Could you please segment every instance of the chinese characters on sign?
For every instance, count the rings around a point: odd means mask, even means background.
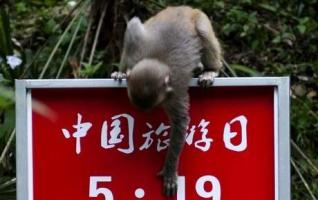
[[[171,144],[170,135],[173,129],[168,117],[162,108],[158,107],[150,112],[143,112],[133,107],[129,101],[126,88],[90,88],[94,86],[89,84],[89,88],[46,88],[32,89],[31,98],[44,104],[54,113],[54,117],[49,113],[44,115],[34,110],[29,109],[32,113],[32,120],[28,120],[30,134],[25,142],[31,144],[30,149],[24,153],[28,153],[32,165],[28,174],[33,181],[29,187],[34,189],[28,193],[34,196],[33,200],[112,200],[164,200],[168,199],[162,194],[162,179],[157,175],[166,159],[166,152]],[[275,200],[277,172],[275,166],[279,165],[280,158],[277,153],[279,136],[275,110],[278,103],[275,95],[276,87],[240,86],[225,86],[204,89],[198,88],[190,88],[189,92],[191,97],[189,113],[191,119],[187,128],[184,133],[185,143],[179,162],[178,190],[176,196],[170,199],[178,200]]]
[[[130,154],[137,150],[142,151],[148,150],[154,144],[158,153],[159,152],[168,148],[169,142],[169,133],[170,126],[162,122],[158,126],[147,122],[146,121],[145,125],[149,131],[140,135],[145,139],[141,146],[137,147],[134,142],[134,127],[135,121],[134,117],[126,113],[111,116],[111,122],[103,121],[101,128],[100,144],[103,149],[108,149],[117,148],[117,150],[125,154]],[[223,137],[224,147],[230,151],[241,152],[247,150],[247,138],[248,140],[247,128],[248,120],[243,114],[225,123]],[[191,125],[188,129],[186,136],[186,143],[189,147],[194,144],[194,147],[204,152],[210,150],[212,146],[213,140],[209,134],[208,126],[212,123],[202,117],[198,125]],[[71,135],[69,129],[63,128],[61,129],[65,138],[68,139],[72,136],[76,141],[76,153],[81,154],[81,139],[87,136],[89,131],[93,124],[84,120],[82,115],[78,112],[77,116],[77,120],[76,124],[72,126],[75,130]],[[235,132],[231,131],[231,127],[238,123],[240,126],[240,136]],[[128,146],[125,148],[119,148],[118,145],[124,142]],[[239,137],[241,143],[237,144],[232,141],[238,137]],[[194,141],[195,135],[196,133],[200,139]],[[123,132],[123,125],[127,130],[127,134]]]
[[[81,138],[86,136],[88,131],[92,126],[92,123],[88,122],[82,123],[82,116],[81,114],[77,114],[77,124],[72,126],[77,130],[71,135],[75,138],[76,138],[76,153],[79,154],[80,154],[81,150],[81,145],[80,140]],[[70,134],[68,130],[66,129],[62,129],[62,131],[64,135],[64,137],[68,139],[70,138]]]

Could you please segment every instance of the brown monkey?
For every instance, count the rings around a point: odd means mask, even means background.
[[[214,33],[210,20],[202,11],[184,6],[179,7],[169,7],[148,20],[143,24],[139,18],[135,17],[129,21],[124,39],[124,46],[120,64],[120,72],[114,72],[111,77],[119,81],[127,76],[127,83],[128,95],[132,103],[143,110],[148,110],[158,105],[162,105],[170,119],[171,124],[170,143],[163,168],[159,174],[163,177],[165,195],[170,196],[174,195],[177,191],[177,172],[179,157],[185,141],[185,135],[189,120],[189,105],[188,84],[192,76],[192,72],[199,66],[203,67],[203,73],[199,76],[198,83],[203,86],[206,87],[212,84],[214,78],[218,73],[222,65],[221,61],[222,55],[220,44]]]

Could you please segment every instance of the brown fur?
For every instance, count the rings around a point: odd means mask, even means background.
[[[214,77],[222,66],[221,62],[222,54],[219,42],[215,35],[209,19],[202,11],[185,6],[178,7],[169,7],[148,20],[143,25],[138,18],[134,18],[128,23],[124,41],[124,47],[120,65],[123,73],[127,71],[128,92],[131,102],[137,106],[147,110],[157,105],[162,104],[166,111],[171,123],[170,144],[167,154],[164,166],[160,174],[163,178],[164,184],[164,192],[167,196],[171,196],[175,194],[177,190],[177,171],[179,159],[185,140],[185,135],[189,120],[188,112],[189,108],[188,84],[192,76],[192,72],[199,65],[204,65],[204,71],[199,78],[199,83],[204,86],[208,86],[212,84]],[[123,78],[122,73],[115,73],[114,78]]]

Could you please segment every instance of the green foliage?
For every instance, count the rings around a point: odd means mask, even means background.
[[[99,0],[92,1],[86,0],[76,0],[77,6],[70,5],[69,1],[47,0],[17,0],[8,7],[0,7],[0,154],[5,155],[0,163],[0,199],[15,199],[14,143],[10,142],[14,135],[14,78],[100,78],[107,77],[118,65],[122,43],[125,20],[135,15],[145,19],[167,6],[185,4],[202,9],[212,20],[217,35],[221,39],[225,54],[225,67],[222,76],[279,76],[286,75],[291,77],[292,84],[291,93],[292,100],[291,113],[291,125],[293,143],[292,148],[293,166],[292,183],[293,195],[293,200],[313,199],[311,195],[318,196],[317,171],[318,159],[317,149],[318,143],[317,131],[318,127],[318,22],[316,9],[318,0],[292,1],[283,0],[279,1],[251,0],[228,1],[214,0],[153,0],[143,1],[133,0],[109,1]],[[15,67],[9,64],[6,56],[12,56],[22,60],[21,64]],[[6,146],[10,147],[3,153]]]
[[[102,63],[99,63],[95,65],[91,65],[88,63],[83,63],[83,67],[80,72],[81,77],[85,78],[94,77],[95,73],[100,70],[102,66]]]

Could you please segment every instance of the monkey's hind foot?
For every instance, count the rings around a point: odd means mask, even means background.
[[[163,191],[164,195],[168,197],[172,197],[172,196],[176,195],[178,186],[177,183],[177,176],[176,174],[172,175],[167,174],[164,170],[163,170],[158,173],[158,176],[161,176],[163,180]]]
[[[112,78],[115,80],[121,81],[123,81],[121,80],[126,78],[126,74],[122,72],[115,71],[115,73],[114,71],[111,75],[111,79]]]
[[[205,88],[211,86],[213,83],[216,76],[217,78],[218,74],[219,73],[212,71],[206,71],[202,73],[198,78],[198,83],[200,86]]]

